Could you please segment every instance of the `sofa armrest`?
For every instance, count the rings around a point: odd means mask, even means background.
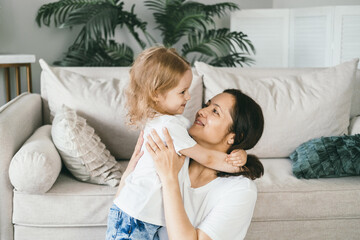
[[[360,116],[356,116],[352,118],[350,122],[349,131],[349,135],[351,135],[360,134]]]
[[[14,155],[22,145],[31,135],[34,131],[42,125],[42,102],[39,94],[34,94],[24,93],[1,107],[0,108],[0,186],[0,239],[13,239],[12,211],[13,212],[12,206],[13,188],[10,182],[8,173],[10,161]]]

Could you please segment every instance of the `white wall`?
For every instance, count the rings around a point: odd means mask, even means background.
[[[308,7],[325,6],[346,5],[360,5],[360,0],[273,0],[273,8],[304,8]]]
[[[67,29],[59,29],[44,27],[39,28],[35,22],[36,13],[40,6],[53,1],[51,0],[0,0],[0,54],[36,54],[37,63],[32,64],[33,92],[40,93],[40,74],[41,70],[37,59],[42,58],[50,64],[57,60],[61,59],[62,55],[74,40],[78,32],[76,29],[71,30]],[[360,0],[281,0],[233,0],[236,3],[243,9],[256,8],[280,8],[301,7],[331,5],[360,5]],[[135,11],[141,19],[148,22],[148,30],[156,39],[160,40],[159,33],[153,30],[154,26],[154,21],[152,17],[152,12],[145,7],[142,0],[125,0],[125,8],[129,10],[133,3],[136,3]],[[121,42],[127,42],[133,49],[137,55],[141,50],[126,31],[118,29],[116,39]],[[3,75],[3,69],[0,69],[0,106],[6,102],[5,85]],[[228,16],[217,20],[218,27],[230,27],[230,17]],[[210,4],[228,1],[232,0],[199,0],[198,2]],[[15,97],[15,82],[13,78],[14,73],[11,70],[11,82],[12,96]],[[22,90],[26,92],[25,73],[23,69],[22,74]]]

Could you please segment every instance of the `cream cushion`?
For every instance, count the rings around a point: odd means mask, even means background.
[[[326,136],[333,136],[347,134],[349,125],[350,112],[353,90],[355,75],[358,59],[356,59],[337,66],[313,72],[300,75],[281,77],[268,77],[256,78],[242,77],[240,68],[237,73],[224,71],[220,68],[216,68],[200,62],[195,63],[196,70],[203,78],[205,90],[205,99],[206,101],[225,89],[230,88],[240,89],[246,94],[253,98],[262,108],[265,121],[264,132],[258,144],[248,152],[264,158],[287,157],[301,144],[311,139]]]
[[[360,134],[360,116],[352,118],[351,122],[350,123],[349,130],[349,134],[351,135]]]
[[[47,192],[52,187],[58,176],[61,170],[61,165],[62,167],[60,156],[55,147],[51,139],[51,125],[45,125],[36,130],[31,137],[30,137],[13,157],[9,167],[9,177],[12,184],[17,191],[35,194],[41,194]]]
[[[55,68],[51,67],[41,58],[39,62],[42,68],[41,79],[41,94],[44,101],[45,110],[44,115],[51,120],[63,104],[75,110],[79,116],[84,117],[95,130],[107,148],[116,159],[130,159],[140,131],[127,127],[125,90],[129,81],[129,73],[130,67],[113,68],[109,67],[105,68],[86,67],[68,68]],[[203,87],[202,80],[198,75],[194,74],[192,84],[189,90],[191,98],[186,107],[183,115],[193,123],[196,111],[201,108]],[[47,104],[51,112],[49,117],[46,109]]]
[[[53,141],[60,154],[63,161],[68,170],[78,179],[85,182],[100,184],[105,184],[111,186],[115,186],[119,183],[123,170],[120,165],[110,153],[95,132],[94,129],[87,124],[85,119],[77,115],[75,111],[63,105],[61,109],[57,113],[54,118],[51,133]]]

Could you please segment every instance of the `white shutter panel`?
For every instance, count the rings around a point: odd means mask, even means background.
[[[336,6],[335,9],[334,32],[334,48],[333,65],[339,64],[339,63],[350,60],[354,58],[360,58],[360,6]]]
[[[324,67],[332,65],[332,52],[333,30],[333,7],[315,7],[317,8],[312,8],[290,9],[290,40],[289,67]]]
[[[248,35],[254,46],[256,51],[256,55],[251,57],[257,62],[252,66],[261,67],[288,67],[289,18],[289,9],[281,9],[271,10],[261,9],[259,10],[252,10],[236,11],[231,14],[231,31],[241,31]]]

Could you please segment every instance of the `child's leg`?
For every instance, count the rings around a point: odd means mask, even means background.
[[[148,223],[135,219],[119,209],[115,204],[110,210],[108,221],[108,227],[106,236],[106,240],[140,240],[138,239],[145,240],[155,240],[159,239],[157,233],[160,226]]]
[[[113,240],[115,239],[120,225],[121,215],[120,209],[114,204],[113,204],[109,212],[107,225],[106,240]]]

